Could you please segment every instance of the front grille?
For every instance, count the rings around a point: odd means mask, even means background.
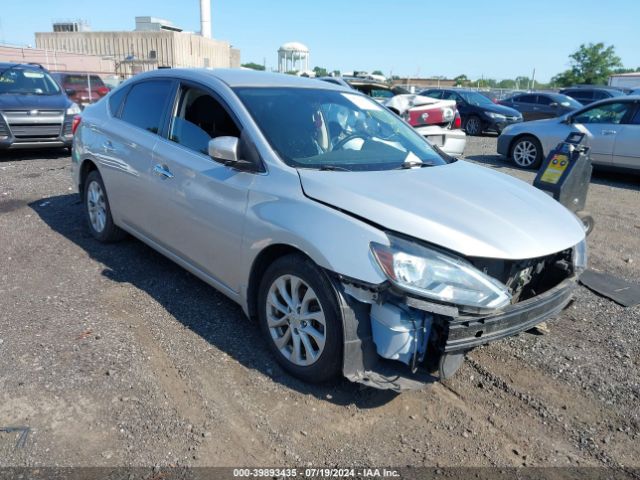
[[[16,119],[20,119],[26,117],[35,118],[33,119],[42,118],[56,118],[61,117],[65,112],[61,110],[40,110],[34,109],[32,110],[6,110],[4,114],[8,122],[12,124],[12,120]]]
[[[523,260],[506,260],[483,258],[470,258],[471,263],[486,274],[498,280],[507,286],[512,296],[513,303],[520,302],[541,294],[551,289],[573,274],[572,249],[568,249],[563,251],[543,257]]]
[[[34,138],[57,137],[60,135],[61,129],[61,124],[30,124],[28,125],[11,125],[11,133],[17,138]]]

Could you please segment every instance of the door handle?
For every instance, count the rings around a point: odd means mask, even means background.
[[[602,130],[602,135],[615,135],[617,133],[616,130]]]
[[[170,179],[174,177],[170,170],[168,170],[165,166],[158,164],[153,169],[154,174],[155,174],[162,177]]]

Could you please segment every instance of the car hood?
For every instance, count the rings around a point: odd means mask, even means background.
[[[18,110],[27,109],[31,110],[35,109],[52,110],[65,110],[73,103],[64,95],[32,95],[10,94],[2,94],[0,97],[0,110]]]
[[[521,113],[513,108],[502,105],[496,104],[489,105],[483,106],[482,105],[482,109],[488,112],[492,112],[497,113],[508,116],[521,116]]]
[[[467,256],[508,259],[522,259],[540,257],[572,247],[584,238],[583,226],[575,216],[545,193],[513,177],[462,161],[458,161],[447,165],[404,170],[364,172],[354,172],[299,170],[302,187],[306,196],[367,220],[384,228],[446,248]]]

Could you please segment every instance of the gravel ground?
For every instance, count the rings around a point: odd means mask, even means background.
[[[86,230],[78,197],[70,190],[70,159],[64,155],[31,153],[0,156],[0,426],[28,426],[31,430],[23,448],[15,448],[18,433],[0,433],[0,465],[29,466],[210,466],[345,466],[350,465],[439,466],[640,466],[640,307],[628,310],[579,287],[576,302],[550,325],[550,334],[541,336],[526,334],[474,350],[454,379],[400,395],[363,388],[345,381],[311,387],[287,376],[270,357],[255,325],[246,319],[237,305],[133,238],[107,247],[94,241]],[[589,240],[591,266],[640,284],[640,178],[597,174],[590,189],[588,205],[597,225]],[[495,137],[470,138],[467,148],[467,159],[532,182],[534,174],[512,168],[495,154]]]

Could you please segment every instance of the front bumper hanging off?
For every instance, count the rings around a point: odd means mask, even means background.
[[[373,341],[369,311],[370,305],[353,297],[351,286],[337,279],[333,282],[339,299],[343,322],[344,339],[343,374],[349,380],[377,388],[399,391],[423,388],[425,383],[431,383],[448,377],[455,372],[466,352],[478,346],[527,331],[536,325],[557,315],[571,302],[577,278],[571,277],[549,290],[535,297],[507,307],[498,313],[486,316],[473,316],[460,314],[456,308],[443,306],[408,297],[395,297],[394,301],[432,314],[435,333],[429,344],[427,355],[429,360],[413,373],[407,365],[400,362],[384,359],[378,355]],[[373,293],[372,301],[381,301],[381,293]]]

